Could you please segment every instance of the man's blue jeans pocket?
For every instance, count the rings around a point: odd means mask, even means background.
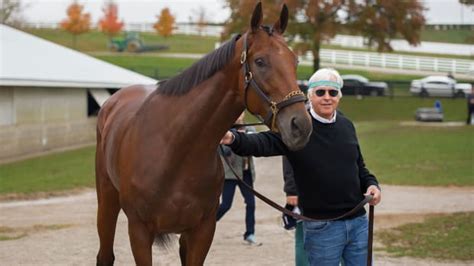
[[[345,265],[365,265],[367,250],[367,216],[362,216],[347,220],[326,222],[311,222],[303,221],[304,237],[304,247],[309,259],[310,265],[315,266],[338,266],[343,259]]]

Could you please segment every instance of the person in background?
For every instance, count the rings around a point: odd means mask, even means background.
[[[259,246],[263,243],[257,242],[255,235],[255,197],[252,191],[239,182],[223,158],[221,158],[223,162],[225,173],[225,177],[221,203],[217,213],[217,220],[218,222],[231,207],[237,185],[244,199],[246,207],[245,220],[246,230],[243,236],[245,245]],[[242,177],[244,182],[252,187],[255,180],[255,171],[253,159],[251,156],[246,156],[242,157],[237,155],[227,146],[223,146],[223,154],[220,156],[225,156],[235,171]],[[241,127],[236,130],[243,133],[255,133],[256,131],[254,127]],[[235,124],[244,124],[244,113],[242,113],[237,120]]]
[[[236,154],[243,156],[265,156],[286,155],[293,169],[298,193],[298,205],[301,209],[303,215],[310,218],[320,220],[332,219],[341,216],[356,206],[364,199],[364,195],[372,195],[373,197],[369,204],[376,205],[381,201],[381,191],[376,178],[366,167],[358,141],[355,128],[352,122],[336,109],[342,96],[341,89],[343,85],[343,80],[335,69],[322,68],[315,72],[309,80],[308,97],[311,103],[309,113],[312,118],[313,129],[309,141],[303,149],[296,151],[290,151],[283,142],[280,134],[270,131],[253,134],[247,134],[233,130],[227,132],[221,140],[222,144],[229,145]],[[304,246],[310,265],[315,266],[339,265],[341,262],[346,266],[366,265],[367,261],[368,247],[368,220],[365,209],[361,208],[355,213],[348,217],[333,221],[303,221]]]
[[[471,88],[471,92],[468,96],[467,94],[467,117],[466,124],[469,125],[474,125],[474,87]]]
[[[282,155],[282,160],[284,183],[284,191],[286,194],[286,204],[292,206],[292,211],[297,213],[301,213],[298,207],[298,197],[297,188],[295,183],[293,170],[290,163],[286,157]],[[304,249],[304,240],[303,227],[302,222],[298,220],[295,227],[295,266],[309,266],[308,258]]]

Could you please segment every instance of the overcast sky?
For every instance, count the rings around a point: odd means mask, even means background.
[[[114,0],[119,6],[119,17],[125,20],[126,23],[140,22],[151,22],[156,21],[156,15],[165,7],[169,7],[173,15],[175,15],[178,22],[189,22],[191,17],[196,17],[196,13],[201,7],[205,9],[207,20],[211,22],[223,22],[228,18],[230,11],[224,8],[224,0],[174,0],[170,1],[154,0]],[[474,10],[459,4],[458,0],[423,0],[425,7],[428,8],[425,15],[428,23],[474,24]],[[73,0],[21,0],[24,6],[23,17],[30,22],[57,22],[66,17],[66,8]],[[79,3],[83,4],[86,12],[90,12],[94,23],[100,18],[103,14],[101,10],[104,4],[105,0],[79,0]]]

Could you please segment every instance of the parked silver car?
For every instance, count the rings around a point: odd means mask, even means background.
[[[420,80],[414,80],[411,82],[410,91],[413,95],[418,95],[422,97],[434,96],[449,97],[464,97],[471,92],[472,85],[468,83],[457,83],[456,80],[446,76],[429,76]]]

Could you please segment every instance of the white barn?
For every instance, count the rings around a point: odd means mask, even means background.
[[[12,159],[25,155],[39,153],[49,150],[90,143],[95,140],[95,128],[96,120],[95,116],[100,106],[110,94],[120,88],[133,84],[157,84],[156,80],[108,63],[76,51],[42,39],[7,26],[0,23],[0,161]]]

